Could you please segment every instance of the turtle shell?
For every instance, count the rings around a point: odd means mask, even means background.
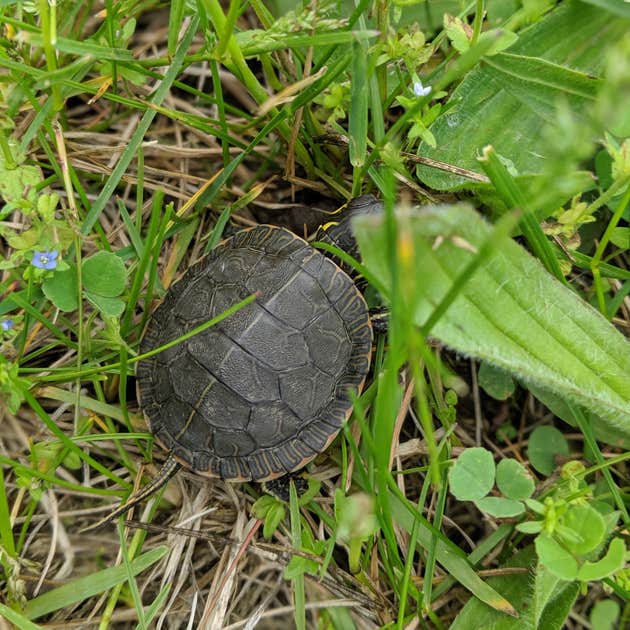
[[[263,225],[241,231],[223,242],[191,268],[170,288],[150,319],[139,350],[143,354],[174,340],[256,292],[256,300],[209,329],[137,363],[138,398],[155,437],[183,464],[198,474],[235,481],[272,479],[301,468],[329,445],[351,412],[352,397],[361,391],[370,363],[372,332],[366,303],[350,277],[328,258],[286,229]]]

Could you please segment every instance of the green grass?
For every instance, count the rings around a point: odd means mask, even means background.
[[[0,244],[3,254],[0,282],[0,476],[0,617],[21,628],[77,624],[88,627],[149,628],[158,624],[225,627],[260,615],[261,624],[305,627],[470,628],[483,622],[497,628],[562,628],[570,614],[576,628],[597,617],[621,628],[630,621],[630,584],[618,552],[628,525],[627,472],[630,438],[630,178],[628,101],[630,97],[630,9],[615,0],[540,2],[431,0],[412,4],[365,0],[341,8],[335,3],[301,6],[286,2],[54,3],[43,1],[0,5]],[[265,221],[310,234],[347,200],[369,192],[384,201],[383,217],[356,225],[370,303],[389,305],[389,331],[375,340],[370,378],[339,438],[308,469],[310,492],[281,506],[253,484],[228,484],[181,472],[145,509],[148,531],[109,526],[90,534],[79,532],[144,484],[167,454],[153,441],[137,405],[134,372],[143,331],[154,306],[179,274],[233,230]],[[517,519],[494,516],[449,492],[449,471],[465,447],[484,446],[496,462],[518,459],[536,484],[535,499]],[[567,466],[554,450],[529,454],[529,437],[540,426],[559,428]],[[586,514],[601,532],[593,551],[579,553],[570,514]],[[502,399],[491,377],[508,386]],[[578,575],[597,576],[581,585]]]

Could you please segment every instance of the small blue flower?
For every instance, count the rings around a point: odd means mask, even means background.
[[[13,328],[14,327],[14,323],[12,319],[5,319],[0,322],[0,328],[3,332],[7,332]]]
[[[56,268],[57,264],[57,260],[59,252],[55,250],[49,251],[38,251],[34,252],[33,257],[31,263],[34,267],[47,270],[51,270]]]
[[[419,80],[413,83],[413,91],[416,96],[421,97],[427,96],[432,90],[432,86],[423,86],[422,82]]]

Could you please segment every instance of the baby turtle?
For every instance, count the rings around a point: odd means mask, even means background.
[[[183,466],[197,474],[232,481],[263,481],[277,479],[300,469],[328,447],[352,411],[352,399],[360,393],[369,369],[373,335],[368,307],[351,276],[334,261],[291,232],[266,224],[236,232],[186,271],[171,287],[152,315],[140,345],[141,355],[170,343],[255,293],[256,299],[216,325],[140,361],[136,370],[139,404],[156,439],[170,454],[156,478],[97,525],[116,517],[153,492]],[[349,227],[352,215],[378,212],[383,207],[372,195],[352,199],[335,220],[320,229],[317,237],[357,256],[356,244]]]

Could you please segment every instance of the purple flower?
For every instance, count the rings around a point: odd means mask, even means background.
[[[416,96],[421,97],[427,96],[432,90],[432,86],[423,86],[422,82],[419,80],[413,83],[413,91]]]
[[[4,332],[6,332],[10,330],[14,327],[14,323],[12,319],[5,319],[0,322],[0,329]]]
[[[57,264],[57,260],[59,252],[55,250],[49,251],[38,251],[34,252],[33,257],[31,263],[34,267],[47,270],[51,270],[56,268]]]

